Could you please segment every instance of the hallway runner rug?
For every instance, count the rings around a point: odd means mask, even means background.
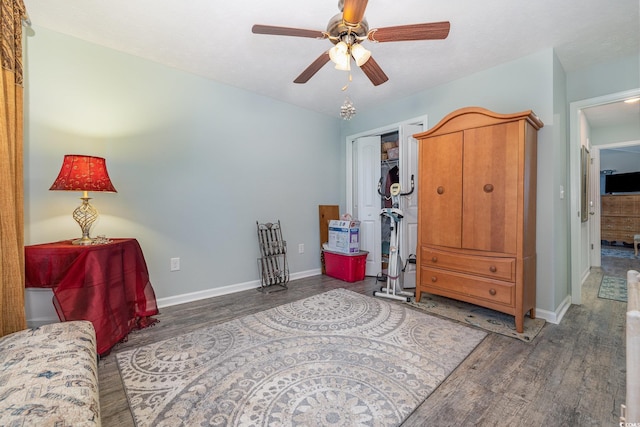
[[[615,301],[627,302],[627,282],[625,278],[614,277],[605,275],[602,279],[599,290],[598,297],[604,299],[617,300]]]
[[[343,289],[337,289],[291,303],[131,350],[120,352],[116,356],[132,413],[137,426],[187,426],[204,425],[237,426],[350,426],[362,425],[397,426],[415,410],[429,395],[471,352],[486,336],[485,332],[407,308],[402,304],[385,301]]]
[[[517,333],[515,326],[515,318],[513,316],[465,302],[439,296],[424,293],[420,302],[416,302],[414,297],[407,304],[427,312],[450,319],[491,332],[500,334],[521,340],[521,341],[530,342],[535,338],[545,325],[545,320],[540,318],[532,319],[527,316],[524,319],[524,328],[523,333]]]

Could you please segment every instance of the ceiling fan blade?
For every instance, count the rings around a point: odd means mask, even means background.
[[[360,23],[363,19],[368,0],[345,0],[343,7],[343,20],[350,24],[356,24]]]
[[[328,51],[327,51],[322,54],[311,64],[294,80],[294,83],[305,83],[319,71],[330,59]]]
[[[264,25],[259,25],[257,24],[252,26],[252,32],[256,34],[278,35],[287,36],[304,37],[313,38],[317,38],[321,39],[326,38],[326,33],[322,31],[314,30],[301,29],[295,28],[274,26]]]
[[[361,66],[360,67],[367,76],[375,86],[379,85],[386,82],[389,78],[388,77],[373,58],[374,57],[370,57],[368,61]]]
[[[371,30],[368,34],[368,39],[375,42],[409,41],[420,40],[429,40],[444,39],[448,36],[450,28],[450,21],[443,21],[441,22],[427,23],[388,27]]]

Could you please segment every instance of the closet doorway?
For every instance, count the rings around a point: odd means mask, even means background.
[[[392,202],[379,194],[377,186],[384,195],[391,183],[398,182],[404,194],[411,189],[413,175],[414,191],[410,196],[401,197],[399,207],[404,214],[399,231],[400,253],[404,266],[410,256],[416,256],[417,234],[417,175],[418,157],[417,141],[411,136],[426,129],[427,117],[422,117],[346,137],[347,179],[347,212],[360,221],[360,249],[368,252],[365,275],[375,277],[385,273],[389,248],[390,224],[381,218],[380,211]],[[415,287],[415,264],[407,264],[404,276],[404,287]]]

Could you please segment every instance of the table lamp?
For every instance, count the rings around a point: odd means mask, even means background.
[[[73,241],[73,244],[82,245],[89,245],[93,243],[93,239],[89,235],[91,227],[98,217],[98,211],[89,202],[88,191],[113,192],[117,192],[110,180],[106,166],[106,162],[104,158],[91,156],[79,155],[65,155],[61,169],[56,179],[49,190],[78,191],[83,191],[82,204],[73,211],[73,217],[80,227],[82,231],[82,237]]]

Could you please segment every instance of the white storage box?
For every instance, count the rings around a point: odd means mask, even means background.
[[[334,220],[329,221],[329,235],[328,248],[330,251],[348,254],[358,253],[360,251],[359,246],[359,230],[360,222],[355,220],[350,221]]]

